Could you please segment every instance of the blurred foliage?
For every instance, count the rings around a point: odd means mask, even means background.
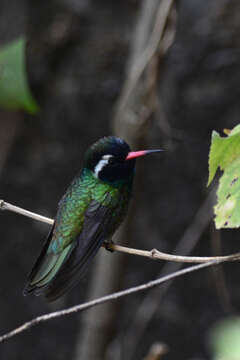
[[[26,73],[25,59],[25,55],[26,41],[24,37],[21,37],[16,40],[0,48],[0,106],[12,110],[23,109],[32,114],[35,114],[38,110],[38,106],[32,96],[28,85]]]
[[[212,328],[209,335],[210,345],[212,349],[213,353],[213,360],[240,360],[240,317],[232,317],[227,319],[226,319],[219,322]]]
[[[213,131],[209,160],[209,177],[208,184],[210,184],[216,173],[218,166],[223,172],[223,173],[220,179],[217,194],[217,204],[214,209],[216,215],[215,219],[216,229],[225,228],[240,227],[240,215],[239,217],[240,209],[240,125],[238,125],[232,130],[224,130],[227,136],[221,137],[217,132]]]

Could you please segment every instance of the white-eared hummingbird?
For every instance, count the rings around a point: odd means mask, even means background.
[[[126,215],[132,190],[136,158],[162,150],[147,150],[131,152],[128,144],[119,137],[110,136],[101,138],[88,149],[85,155],[82,169],[70,185],[59,203],[55,220],[41,252],[30,274],[24,291],[25,295],[32,292],[36,295],[44,294],[49,302],[57,299],[76,284],[104,241],[111,241],[112,236],[123,220]]]

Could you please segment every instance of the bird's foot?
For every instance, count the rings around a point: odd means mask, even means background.
[[[114,245],[114,242],[111,240],[106,240],[105,239],[104,244],[105,249],[111,252],[114,252],[113,248],[112,250],[112,245]]]

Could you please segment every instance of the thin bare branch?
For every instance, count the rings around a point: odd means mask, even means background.
[[[178,271],[173,273],[157,279],[122,291],[116,292],[106,296],[90,301],[62,310],[42,315],[35,318],[27,322],[11,331],[0,336],[0,342],[3,342],[39,324],[47,321],[74,313],[86,310],[93,307],[119,298],[125,296],[138,292],[143,291],[155,287],[172,279],[207,267],[214,266],[227,261],[224,259],[216,260],[202,264],[195,265]],[[232,256],[231,261],[239,260],[239,255],[237,256]]]
[[[153,259],[184,263],[204,263],[215,260],[231,261],[233,255],[234,256],[240,256],[240,253],[237,253],[224,256],[201,257],[193,256],[187,256],[173,255],[162,252],[156,249],[153,249],[149,251],[130,248],[117,245],[113,244],[108,247],[112,250],[122,252],[129,254],[141,256],[146,257]]]
[[[14,212],[31,218],[35,220],[36,220],[50,224],[53,224],[54,220],[43,216],[29,211],[11,204],[4,201],[5,200],[0,200],[0,210],[6,210]]]
[[[133,255],[146,257],[155,260],[160,260],[176,262],[183,263],[204,263],[215,260],[218,261],[232,261],[232,258],[239,257],[240,253],[236,253],[224,256],[202,257],[173,255],[162,252],[156,249],[149,250],[143,250],[126,247],[118,245],[112,243],[107,246],[107,248],[113,251],[116,251]],[[53,224],[54,220],[43,216],[13,205],[4,201],[5,200],[0,200],[0,210],[7,210],[12,211],[17,213],[34,219],[43,222],[50,224]],[[106,245],[102,245],[105,247]]]

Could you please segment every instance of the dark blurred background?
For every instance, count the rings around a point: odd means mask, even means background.
[[[162,29],[160,16],[170,1],[104,0],[58,0],[52,1],[0,0],[0,46],[24,33],[27,39],[27,71],[32,92],[40,107],[39,113],[35,117],[22,112],[0,111],[0,173],[1,199],[49,217],[54,217],[58,202],[70,182],[80,168],[86,148],[101,136],[112,134],[123,136],[135,148],[163,148],[168,151],[139,161],[135,195],[129,219],[117,237],[121,244],[143,249],[155,248],[172,254],[177,247],[178,253],[205,256],[238,252],[239,230],[214,231],[212,209],[215,187],[206,188],[208,173],[208,154],[212,131],[232,127],[239,123],[240,101],[240,2],[236,0],[181,0],[174,2],[165,15],[166,21]],[[226,264],[217,270],[203,270],[177,279],[167,288],[163,287],[129,296],[112,304],[42,324],[0,345],[1,359],[16,360],[24,359],[47,360],[149,359],[152,345],[163,342],[168,348],[168,353],[161,357],[167,360],[203,360],[212,358],[208,342],[208,330],[220,319],[239,311],[239,264]],[[26,278],[39,252],[49,226],[9,212],[1,212],[0,217],[1,249],[0,254],[0,330],[1,334],[41,314],[67,307],[104,294],[140,284],[176,269],[175,265],[166,268],[164,263],[133,256],[107,253],[101,249],[90,271],[77,287],[58,302],[49,304],[41,297],[23,297],[22,292]],[[146,49],[155,49],[133,87],[129,81]]]

